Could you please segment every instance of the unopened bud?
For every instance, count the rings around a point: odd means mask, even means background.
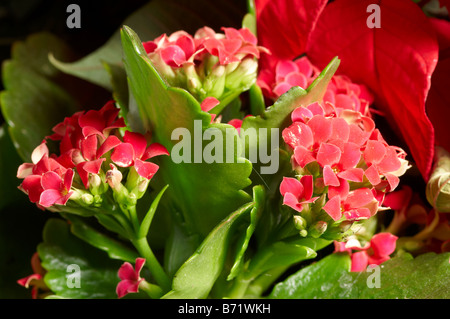
[[[294,215],[294,224],[296,229],[301,230],[305,230],[307,226],[307,221],[302,217],[298,215]]]
[[[440,147],[436,147],[435,160],[435,164],[433,168],[433,171],[427,184],[426,191],[426,196],[429,203],[439,212],[450,212],[450,154],[444,149]]]
[[[105,179],[106,177],[106,182],[109,184],[112,189],[118,189],[121,185],[122,177],[123,177],[121,172],[112,164],[111,163],[111,167],[112,169],[107,171],[106,174]]]
[[[227,75],[226,79],[226,83],[225,85],[227,89],[234,90],[242,89],[245,90],[255,83],[257,75],[258,61],[252,58],[247,58],[243,60],[235,70]]]
[[[84,194],[81,196],[81,200],[82,200],[84,204],[88,205],[92,205],[94,202],[94,196],[90,194]]]
[[[319,221],[311,227],[310,226],[309,231],[310,235],[314,238],[319,238],[327,229],[328,224],[324,221]]]

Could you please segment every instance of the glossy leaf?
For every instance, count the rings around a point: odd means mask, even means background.
[[[82,219],[75,216],[68,216],[71,223],[70,228],[71,232],[76,236],[94,247],[106,252],[110,258],[134,263],[136,258],[139,257],[138,253],[132,248],[128,246],[124,243],[119,241],[104,234],[99,231],[91,226]]]
[[[237,276],[242,269],[244,262],[244,255],[248,248],[249,242],[252,237],[258,222],[263,212],[265,199],[265,192],[263,186],[256,186],[253,190],[253,196],[255,204],[250,213],[250,222],[245,232],[243,232],[240,239],[237,244],[237,248],[238,247],[235,259],[229,275],[228,274],[227,280],[231,280]]]
[[[169,34],[178,30],[185,30],[188,32],[194,32],[198,29],[206,25],[216,29],[225,26],[235,26],[236,22],[234,17],[238,17],[239,8],[234,4],[227,1],[219,1],[197,0],[193,1],[185,0],[178,1],[156,0],[148,3],[125,19],[122,25],[127,25],[138,33],[143,41],[149,41],[154,39],[164,33]],[[104,45],[85,57],[75,62],[65,62],[63,60],[52,57],[50,59],[55,66],[62,71],[100,86],[108,90],[113,90],[109,75],[107,71],[104,67],[104,63],[116,66],[123,67],[122,58],[122,53],[119,29],[112,36]]]
[[[382,264],[377,270],[373,269],[361,272],[350,272],[350,257],[346,254],[332,254],[313,264],[302,269],[281,283],[277,284],[269,297],[287,299],[308,299],[315,298],[338,299],[350,298],[371,299],[438,299],[450,297],[450,292],[448,288],[450,283],[450,265],[449,261],[450,253],[437,254],[433,253],[427,253],[414,258],[406,253],[389,260]],[[375,276],[379,275],[379,285],[377,288]]]
[[[69,226],[66,221],[58,219],[50,219],[45,226],[43,234],[43,241],[38,247],[38,252],[42,262],[42,266],[47,270],[44,280],[46,284],[56,295],[67,298],[84,299],[98,299],[117,298],[115,291],[116,286],[119,281],[117,272],[121,264],[119,261],[111,260],[105,252],[100,251],[72,235],[69,230]],[[72,271],[69,265],[75,265],[79,267],[80,272]],[[76,285],[76,275],[79,275],[79,289]],[[66,277],[71,275],[74,277]]]
[[[213,128],[223,137],[222,144],[225,148],[227,141],[237,140],[237,131],[227,124],[212,124],[210,115],[202,111],[198,102],[185,90],[174,87],[169,87],[157,72],[149,60],[136,33],[127,27],[122,30],[122,39],[124,52],[125,68],[129,79],[130,91],[136,102],[145,128],[151,131],[155,141],[164,145],[171,155],[174,146],[178,141],[172,140],[172,133],[178,128],[188,132],[187,141],[192,150],[192,155],[201,157],[200,163],[196,163],[190,159],[191,163],[182,161],[178,163],[174,162],[171,156],[161,157],[158,162],[160,166],[159,174],[166,184],[171,185],[167,191],[167,197],[171,204],[171,209],[180,210],[190,230],[206,236],[218,222],[230,213],[252,199],[249,195],[242,190],[250,184],[249,176],[251,169],[250,163],[240,158],[237,151],[233,154],[233,163],[219,162],[206,163],[203,159],[201,152],[205,146],[202,141],[202,136],[206,129]],[[196,129],[195,119],[200,130]],[[234,150],[239,150],[234,143]],[[221,154],[226,154],[223,148]]]
[[[66,50],[60,40],[47,33],[41,33],[29,37],[23,42],[17,43],[12,52],[12,59],[4,62],[2,70],[3,82],[5,89],[0,95],[1,111],[9,127],[9,132],[16,148],[23,160],[29,162],[32,150],[51,132],[51,128],[65,117],[72,114],[77,108],[77,103],[66,90],[56,83],[57,70],[44,60],[50,50],[65,55]]]
[[[383,111],[390,124],[405,139],[413,158],[425,180],[429,177],[434,152],[434,134],[433,127],[425,111],[425,101],[430,85],[430,79],[437,62],[438,50],[436,39],[428,19],[419,7],[411,1],[394,0],[390,1],[378,1],[376,12],[367,9],[374,1],[368,0],[355,2],[351,0],[339,0],[330,3],[324,9],[308,42],[307,55],[317,67],[322,67],[334,56],[338,55],[342,62],[338,72],[351,78],[353,82],[366,84],[376,96],[376,106]],[[379,28],[370,26],[374,19],[379,19],[381,24]]]
[[[254,205],[253,203],[248,203],[230,215],[213,229],[196,251],[180,268],[175,275],[173,281],[172,291],[165,295],[163,298],[170,299],[189,299],[206,298],[222,270],[228,250],[232,228],[238,219],[242,216],[250,212]]]

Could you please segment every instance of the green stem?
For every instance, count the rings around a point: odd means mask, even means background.
[[[146,237],[138,239],[132,239],[132,243],[136,248],[141,256],[146,259],[146,264],[151,273],[161,288],[165,291],[169,291],[171,288],[171,282],[164,270],[155,256],[149,245]]]
[[[150,298],[155,299],[160,299],[164,294],[163,290],[159,286],[149,283],[148,282],[144,280],[139,284],[139,288],[146,292]]]
[[[137,215],[136,206],[132,206],[128,208],[128,210],[132,224],[133,224],[134,231],[136,234],[139,233],[140,225]]]

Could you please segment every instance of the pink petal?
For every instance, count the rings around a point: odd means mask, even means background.
[[[396,242],[398,238],[397,236],[393,235],[390,233],[379,233],[375,235],[374,235],[371,240],[371,248],[372,248],[374,252],[374,256],[388,256],[394,252],[396,247]]]
[[[143,177],[147,179],[151,179],[156,172],[158,171],[159,167],[159,166],[153,163],[140,160],[141,159],[135,159],[134,164],[134,166],[138,174]]]
[[[292,86],[298,86],[302,88],[306,89],[308,85],[306,77],[302,74],[297,72],[294,72],[289,74],[285,77],[285,81]]]
[[[324,185],[327,186],[339,186],[340,184],[338,178],[329,165],[325,165],[323,169]]]
[[[103,117],[99,115],[99,111],[94,110],[90,110],[85,113],[86,114],[81,114],[78,119],[78,123],[81,128],[90,127],[94,129],[99,132],[103,132],[102,131],[105,127],[105,122]]]
[[[141,156],[141,160],[145,160],[156,156],[163,155],[169,155],[169,153],[167,149],[161,144],[157,143],[152,143],[146,150],[142,157]]]
[[[364,170],[360,168],[351,168],[349,169],[339,173],[338,174],[339,177],[346,180],[356,182],[363,182]]]
[[[381,177],[380,179],[379,173],[375,165],[371,165],[370,167],[365,170],[364,174],[372,185],[378,185],[381,181]]]
[[[276,68],[276,79],[275,77],[276,82],[279,82],[284,81],[286,76],[291,73],[299,71],[298,67],[293,61],[289,60],[282,60],[277,63]]]
[[[303,186],[303,199],[308,200],[310,200],[312,196],[314,188],[313,181],[313,176],[311,175],[305,175],[301,177],[300,181]]]
[[[182,35],[176,40],[175,44],[182,49],[185,55],[186,59],[188,59],[191,57],[195,50],[195,46],[193,38],[189,35]]]
[[[323,206],[323,210],[328,213],[329,216],[335,221],[339,220],[342,216],[341,207],[341,202],[340,197],[341,196],[337,195],[328,200],[326,204]]]
[[[294,150],[297,146],[302,146],[308,149],[313,143],[313,133],[311,129],[308,125],[300,122],[296,122],[287,128],[282,131],[282,136],[285,142]]]
[[[89,173],[96,174],[98,174],[101,168],[102,163],[107,159],[103,158],[102,158],[97,160],[88,162],[83,162],[79,163],[76,167],[78,174],[80,177],[86,189],[89,187]]]
[[[132,166],[134,162],[135,156],[133,145],[132,145],[128,143],[122,143],[114,148],[111,155],[111,160],[116,164],[121,167],[127,167]]]
[[[351,208],[359,208],[369,203],[375,199],[373,194],[370,189],[366,188],[361,188],[355,190],[348,195],[346,200],[345,202],[345,206],[347,206]]]
[[[312,64],[306,56],[304,56],[300,58],[295,60],[296,65],[298,66],[299,72],[303,74],[308,78],[312,76],[314,71],[314,68]]]
[[[324,143],[322,143],[319,148],[317,155],[317,161],[323,168],[327,165],[331,166],[339,162],[341,155],[341,150],[336,146],[332,144]]]
[[[30,163],[24,163],[19,166],[16,177],[20,179],[22,179],[32,174],[33,167],[35,166],[34,164]]]
[[[179,46],[175,45],[169,45],[161,50],[160,53],[161,57],[166,64],[172,67],[176,68],[180,67],[183,63],[187,61],[187,59],[185,53]]]
[[[307,120],[308,120],[313,117],[313,113],[307,108],[303,107],[297,107],[291,114],[291,118],[292,122],[298,122],[296,121],[304,122]]]
[[[127,280],[136,281],[138,278],[132,265],[128,262],[124,262],[120,268],[119,267],[118,276],[121,280]]]
[[[366,252],[364,251],[360,251],[362,252],[356,252],[352,254],[351,259],[352,263],[351,264],[351,271],[354,272],[358,272],[365,271],[368,265],[368,256]]]
[[[111,135],[106,138],[106,139],[98,149],[96,154],[96,158],[99,158],[109,151],[122,143],[118,137],[114,135]]]
[[[56,203],[62,196],[60,190],[52,189],[47,189],[42,192],[40,196],[39,204],[44,207],[49,207]]]
[[[294,150],[294,156],[296,163],[302,167],[303,168],[308,164],[311,162],[317,161],[309,150],[302,146],[296,146]]]
[[[357,209],[353,209],[345,212],[344,214],[347,220],[352,221],[357,221],[363,219],[367,219],[371,217],[372,215],[369,209],[365,208],[359,208]]]
[[[313,115],[319,115],[324,116],[324,109],[321,105],[320,103],[316,102],[313,103],[308,105],[307,108],[307,109],[311,111]]]
[[[40,196],[43,191],[43,189],[41,185],[41,179],[42,179],[41,175],[28,175],[23,181],[20,187],[27,193],[31,202],[35,203],[39,201]]]
[[[277,95],[275,96],[280,96],[287,92],[288,91],[292,88],[292,85],[286,82],[279,82],[273,89],[273,93]]]
[[[128,143],[131,144],[134,150],[134,156],[137,158],[141,158],[143,155],[147,147],[147,141],[144,135],[139,133],[129,131],[125,131],[125,133],[123,139],[124,143]]]
[[[298,179],[289,177],[283,177],[283,179],[280,185],[280,191],[281,195],[285,196],[286,193],[290,193],[295,196],[298,200],[301,196],[303,196],[304,191],[304,187],[303,185]]]
[[[141,257],[137,257],[135,261],[135,273],[139,276],[142,269],[146,261],[146,259]]]
[[[384,157],[386,153],[386,146],[381,142],[372,140],[368,140],[366,145],[366,149],[364,151],[364,157],[366,162],[371,164],[373,163],[378,164]]]
[[[63,185],[63,180],[62,182],[61,176],[52,171],[50,171],[45,173],[42,177],[41,184],[44,190],[51,189],[57,190],[61,190]]]
[[[401,167],[401,163],[399,159],[398,158],[397,153],[394,147],[388,147],[386,152],[386,156],[383,159],[377,166],[380,171],[384,173],[391,172],[393,172],[397,170]]]
[[[283,204],[288,206],[299,212],[303,211],[303,207],[299,202],[295,195],[292,194],[288,192],[286,193],[285,194],[283,200]]]
[[[208,112],[216,106],[220,104],[220,101],[217,99],[213,97],[206,97],[201,103],[201,110],[205,112]]]
[[[29,288],[33,280],[34,281],[41,280],[42,278],[43,277],[39,274],[33,274],[24,278],[17,280],[17,283],[22,286],[26,288]]]
[[[385,174],[385,176],[389,184],[389,191],[391,191],[395,190],[398,185],[399,185],[400,179],[396,176],[392,174]]]
[[[349,138],[350,133],[350,129],[348,123],[342,118],[334,118],[331,120],[332,126],[332,134],[331,138],[334,140],[338,140],[340,141],[347,142]]]
[[[95,160],[96,158],[98,140],[96,135],[91,135],[81,141],[81,151],[84,158],[88,161]]]
[[[343,147],[343,152],[341,156],[339,164],[341,169],[344,170],[351,169],[349,168],[354,168],[360,161],[361,157],[361,153],[360,148],[357,144],[351,143],[345,143]]]
[[[71,188],[73,181],[74,175],[74,171],[72,169],[68,169],[70,170],[67,170],[64,176],[64,187],[67,191],[68,190]]]
[[[323,116],[319,115],[316,115],[306,124],[310,127],[314,137],[314,143],[320,144],[321,143],[326,142],[330,139],[332,132],[332,127],[331,120],[328,119]]]
[[[355,110],[355,105],[354,101],[349,95],[345,94],[336,94],[335,97],[335,106],[339,108],[341,108]]]
[[[350,188],[349,184],[346,180],[342,179],[339,179],[340,184],[338,187],[330,186],[329,186],[328,190],[328,194],[329,198],[335,197],[336,196],[340,196],[341,200],[345,200],[347,197],[349,193]]]
[[[36,164],[41,160],[44,155],[49,155],[49,151],[47,146],[45,142],[42,142],[41,144],[34,149],[31,155],[31,157],[32,163]]]

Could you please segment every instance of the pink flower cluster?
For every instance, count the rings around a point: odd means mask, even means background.
[[[278,61],[275,67],[275,74],[268,69],[264,69],[259,73],[257,83],[262,89],[264,96],[275,100],[294,86],[298,86],[306,90],[320,73],[320,72],[309,60],[306,55],[294,61],[288,60],[282,60]],[[366,86],[353,83],[348,77],[341,75],[334,75],[331,80],[324,95],[323,101],[331,103],[337,108],[357,111],[365,115],[369,115],[369,107],[373,102],[374,98],[372,94]]]
[[[165,33],[154,40],[143,43],[144,48],[149,55],[158,54],[166,64],[174,68],[178,68],[188,64],[192,65],[201,60],[207,55],[217,56],[220,65],[226,65],[235,62],[239,62],[248,56],[258,58],[261,51],[268,52],[263,47],[257,46],[257,38],[246,28],[242,28],[238,30],[233,28],[222,28],[225,34],[217,33],[212,29],[206,26],[196,31],[193,36],[184,31],[177,31],[168,36]]]
[[[145,161],[157,155],[168,154],[167,150],[160,144],[154,143],[147,147],[146,137],[142,134],[126,131],[123,137],[119,134],[118,128],[126,127],[123,118],[118,118],[119,110],[115,106],[113,101],[109,101],[99,110],[90,110],[86,112],[78,112],[70,117],[65,118],[63,122],[56,125],[53,129],[54,134],[46,138],[33,152],[31,158],[33,163],[24,163],[18,168],[17,177],[24,179],[19,188],[27,194],[31,202],[36,203],[40,208],[56,205],[65,205],[74,192],[74,181],[80,180],[85,189],[90,189],[92,181],[96,186],[107,183],[100,177],[105,175],[102,170],[103,163],[109,164],[113,169],[116,165],[120,167],[133,167],[140,176],[146,179],[151,179],[158,169],[158,165]],[[50,154],[47,145],[47,139],[59,142],[60,155]]]
[[[390,256],[395,250],[398,237],[389,233],[379,233],[374,235],[370,241],[363,247],[359,246],[359,242],[355,243],[351,241],[345,243],[339,242],[335,242],[335,252],[346,252],[350,254],[351,258],[351,271],[356,272],[365,271],[368,265],[378,265],[390,259]]]
[[[376,214],[383,201],[385,193],[394,190],[399,182],[398,176],[402,175],[408,167],[408,163],[405,159],[405,152],[399,148],[387,144],[377,129],[372,119],[356,111],[339,108],[329,102],[311,104],[305,107],[299,107],[292,112],[291,117],[293,123],[282,132],[282,136],[287,145],[293,150],[292,161],[293,168],[298,174],[304,176],[299,180],[292,178],[285,178],[280,185],[280,190],[284,198],[284,203],[299,212],[303,211],[301,204],[310,203],[326,192],[327,198],[323,210],[335,221],[340,220],[343,216],[350,221],[366,219]],[[319,171],[314,171],[315,167],[319,167]]]

